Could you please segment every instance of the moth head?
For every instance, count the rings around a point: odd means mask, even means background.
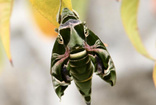
[[[88,38],[89,33],[88,29],[85,24],[78,19],[69,17],[65,17],[67,16],[71,16],[76,17],[76,15],[68,9],[66,7],[62,13],[62,18],[64,15],[64,18],[65,22],[60,24],[60,28],[59,26],[58,31],[59,34],[58,39],[62,39],[63,40],[58,40],[59,45],[60,44],[64,44],[64,46],[68,47],[70,49],[76,49],[84,47],[84,41],[85,43],[87,36]],[[63,41],[63,42],[60,41],[64,40]],[[67,14],[69,15],[66,15]]]
[[[59,24],[63,24],[64,23],[70,19],[79,19],[79,16],[78,15],[74,10],[72,11],[67,8],[63,8],[62,13],[58,16],[58,20],[57,20]]]
[[[59,26],[61,27],[58,28],[58,34],[59,32],[58,38],[58,42],[59,44],[63,44],[67,47],[71,49],[76,49],[84,47],[85,35],[83,23],[81,21],[73,19],[71,19],[69,20],[63,24]],[[63,43],[62,41],[63,39]]]

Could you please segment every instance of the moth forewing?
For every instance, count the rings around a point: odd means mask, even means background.
[[[52,77],[52,82],[55,89],[55,91],[59,98],[61,98],[61,97],[64,93],[65,89],[67,88],[70,83],[71,82],[66,83],[64,78],[63,77],[62,73],[63,67],[66,63],[67,65],[67,61],[68,57],[69,56],[65,55],[66,49],[65,51],[64,45],[58,43],[57,39],[56,39],[53,49],[52,53],[51,64],[51,68],[50,72]]]

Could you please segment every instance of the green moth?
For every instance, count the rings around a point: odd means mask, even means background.
[[[74,12],[66,8],[65,7],[60,15],[59,21],[60,25],[58,29],[57,28],[58,35],[53,48],[51,60],[51,71],[50,71],[52,78],[53,85],[55,89],[55,91],[59,98],[64,95],[65,90],[70,84],[72,80],[74,81],[79,91],[84,98],[87,105],[91,105],[91,91],[92,77],[94,72],[102,79],[109,83],[111,86],[115,85],[116,80],[116,76],[115,67],[111,58],[111,57],[106,48],[102,42],[92,31],[88,29],[85,23],[80,21],[78,15]]]

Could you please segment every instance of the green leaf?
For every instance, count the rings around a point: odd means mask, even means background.
[[[156,61],[155,64],[153,72],[153,80],[156,88]]]
[[[59,11],[60,3],[60,1],[62,1],[61,11],[62,9],[63,8],[70,8],[68,9],[72,10],[72,7],[71,0],[31,0],[30,1],[34,8],[35,7],[39,12],[39,13],[49,20],[54,26],[58,27],[59,25],[56,20],[58,18],[56,18]]]
[[[0,0],[0,35],[2,43],[4,47],[6,53],[10,61],[11,63],[12,61],[10,50],[10,19],[12,8],[13,0]]]
[[[149,58],[153,60],[153,59],[147,51],[142,42],[138,31],[137,19],[137,15],[139,3],[139,0],[122,0],[121,11],[121,16],[124,27],[127,34],[131,42],[138,52],[145,56],[145,57]]]
[[[87,9],[88,5],[88,1],[90,0],[72,0],[72,5],[74,10],[76,10],[76,11],[79,15],[81,20],[85,20]]]

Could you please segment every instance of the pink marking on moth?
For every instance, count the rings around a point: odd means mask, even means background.
[[[85,42],[84,41],[85,47],[85,49],[90,52],[94,51],[98,51],[97,47],[95,46],[97,45],[90,46]]]
[[[58,65],[64,61],[64,60],[68,58],[70,53],[69,48],[66,48],[66,50],[65,54],[61,55],[60,55],[56,58],[61,60],[57,61],[55,65]]]

